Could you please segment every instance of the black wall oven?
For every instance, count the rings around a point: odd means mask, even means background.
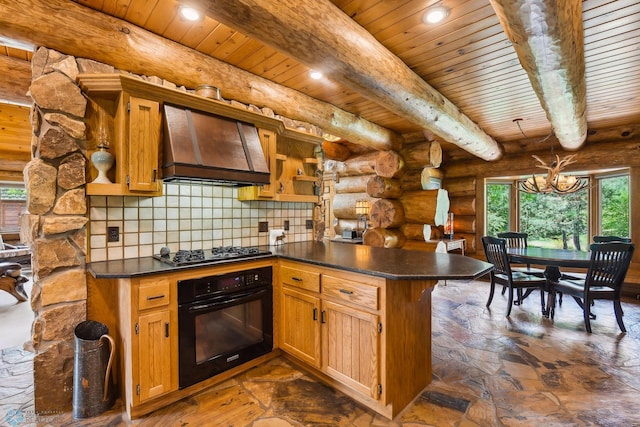
[[[272,271],[271,266],[220,275],[178,281],[179,353],[179,388],[185,388],[273,350],[273,316]]]

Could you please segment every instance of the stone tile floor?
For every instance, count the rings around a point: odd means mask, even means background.
[[[96,425],[185,426],[189,425],[273,427],[326,426],[364,427],[369,426],[624,426],[640,426],[640,306],[629,300],[622,302],[628,334],[619,333],[610,301],[596,301],[592,335],[585,333],[581,311],[572,299],[566,299],[553,321],[540,316],[539,298],[535,294],[521,306],[514,306],[510,319],[505,317],[505,297],[497,293],[490,310],[484,306],[488,292],[488,284],[483,282],[448,281],[446,286],[439,284],[433,294],[433,382],[394,420],[387,420],[358,405],[348,398],[314,381],[280,357],[190,398],[185,399],[133,422],[127,422],[120,401],[108,412],[88,420],[74,420],[69,412],[35,416],[32,409],[32,391],[29,385],[31,355],[16,349],[3,351],[0,369],[0,425],[16,426],[31,425],[55,426]]]

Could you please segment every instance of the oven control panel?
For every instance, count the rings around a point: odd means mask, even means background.
[[[178,281],[178,302],[179,304],[235,292],[258,287],[269,286],[272,284],[272,267],[264,267],[260,268],[198,278]]]

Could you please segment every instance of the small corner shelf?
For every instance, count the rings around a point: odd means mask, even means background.
[[[296,181],[314,182],[318,181],[316,177],[301,175],[296,175],[291,178]]]
[[[311,157],[313,158],[305,158],[303,159],[303,163],[308,164],[318,164],[318,160],[319,159]]]
[[[288,156],[284,154],[278,154],[280,153],[276,154],[276,160],[282,161],[286,161],[288,158]]]

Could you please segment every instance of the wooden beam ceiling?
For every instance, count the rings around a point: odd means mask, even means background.
[[[0,102],[22,105],[27,106],[32,104],[32,100],[28,94],[29,87],[31,79],[31,67],[28,61],[0,55],[0,70],[3,70],[0,74]]]
[[[400,135],[334,106],[237,68],[139,28],[131,24],[66,0],[52,0],[45,2],[34,0],[25,0],[18,3],[10,0],[0,0],[0,29],[14,39],[48,47],[70,55],[87,58],[106,63],[123,70],[139,74],[156,76],[191,89],[205,82],[221,88],[223,97],[246,103],[273,109],[277,114],[318,125],[325,131],[342,137],[352,142],[380,150],[399,148],[403,141]]]
[[[192,0],[190,4],[205,11],[208,15],[228,26],[254,37],[296,59],[311,68],[323,71],[330,80],[335,80],[383,106],[392,112],[430,130],[440,137],[485,160],[495,160],[502,155],[501,146],[447,99],[416,74],[400,59],[388,50],[369,33],[328,0],[315,0],[297,1],[295,7],[285,3],[268,0]]]
[[[587,134],[586,105],[586,90],[582,9],[582,0],[549,1],[545,0],[491,0],[503,28],[515,49],[521,64],[527,73],[530,81],[545,111],[560,144],[567,150],[577,150],[585,141]]]

